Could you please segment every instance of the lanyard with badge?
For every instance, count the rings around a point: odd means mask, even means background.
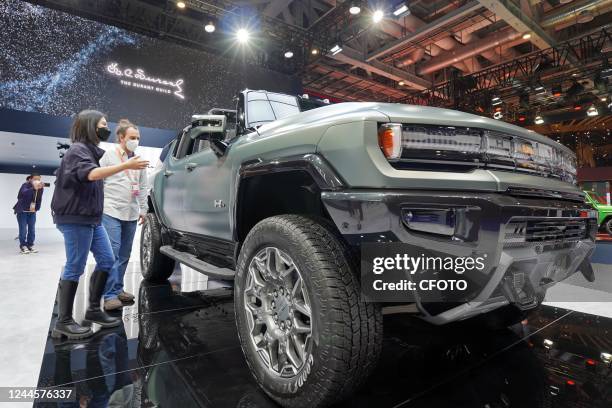
[[[133,172],[138,174],[139,170],[133,170],[125,169],[124,171],[128,178],[130,182],[130,189],[132,197],[138,197],[140,194],[140,190],[138,181],[133,177]],[[119,158],[122,163],[126,161],[123,156],[122,153],[118,147],[116,151]]]

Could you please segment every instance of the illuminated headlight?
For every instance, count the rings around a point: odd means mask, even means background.
[[[402,139],[402,144],[404,151],[412,158],[448,160],[468,160],[479,159],[482,155],[482,142],[481,131],[474,129],[456,127],[434,127],[413,125],[409,125],[404,128]]]
[[[552,176],[576,184],[576,156],[549,144],[530,140],[526,138],[509,134],[475,128],[446,126],[401,124],[381,124],[378,134],[379,145],[384,155],[399,166],[419,165],[421,169],[427,162],[434,163],[452,162],[453,165],[466,165],[474,167],[488,167],[507,168],[534,173],[544,176]]]

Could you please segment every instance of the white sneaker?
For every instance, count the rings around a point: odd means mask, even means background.
[[[31,253],[36,253],[39,251],[33,246],[28,246],[27,248],[30,252]]]
[[[21,246],[20,249],[21,254],[29,254],[31,251],[25,246]]]

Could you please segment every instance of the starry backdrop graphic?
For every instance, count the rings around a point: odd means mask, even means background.
[[[301,92],[300,80],[256,66],[242,66],[239,62],[152,38],[55,10],[17,0],[0,0],[0,101],[0,108],[42,113],[59,116],[70,116],[84,109],[97,109],[106,113],[112,122],[126,117],[138,125],[166,129],[179,129],[185,126],[192,114],[207,112],[211,108],[235,108],[233,98],[239,90],[246,88],[292,93]]]

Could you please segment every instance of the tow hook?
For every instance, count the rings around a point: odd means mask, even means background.
[[[581,272],[587,281],[592,282],[596,281],[595,280],[594,272],[591,264],[588,257],[587,256],[582,262],[578,268]]]

